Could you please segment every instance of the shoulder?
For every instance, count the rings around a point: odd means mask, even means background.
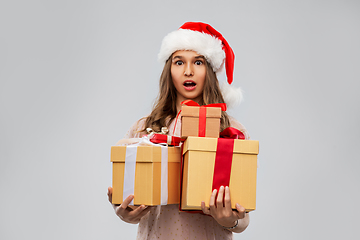
[[[135,122],[129,129],[125,135],[124,138],[138,138],[145,134],[141,131],[144,129],[147,117],[143,117]]]
[[[234,118],[230,116],[229,115],[230,126],[235,128],[239,130],[245,135],[245,139],[247,140],[250,139],[250,136],[248,132],[244,126],[243,124],[242,124]]]

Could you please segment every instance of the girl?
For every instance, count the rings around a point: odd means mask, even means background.
[[[180,29],[169,34],[163,40],[158,59],[166,63],[160,78],[160,91],[155,105],[150,115],[137,121],[127,133],[127,138],[142,137],[146,132],[146,128],[150,127],[158,133],[163,126],[168,127],[169,133],[180,137],[181,117],[175,118],[180,110],[182,101],[190,99],[202,105],[225,102],[223,97],[231,93],[221,93],[216,75],[216,72],[220,71],[225,63],[227,78],[230,85],[232,81],[234,60],[234,53],[222,35],[208,24],[197,22],[187,22]],[[206,208],[204,202],[201,203],[203,214],[197,214],[178,211],[178,205],[165,205],[150,207],[142,205],[134,209],[127,206],[135,196],[129,195],[121,205],[114,206],[116,214],[124,221],[130,223],[139,223],[137,238],[142,239],[232,239],[232,232],[243,232],[249,224],[249,215],[242,206],[236,204],[237,211],[231,210],[230,193],[228,186],[222,186],[217,194],[217,190],[213,191],[210,198],[210,207]],[[243,126],[224,112],[222,112],[221,121],[221,131],[230,126],[237,128],[244,133],[245,137],[249,139],[247,132]],[[110,203],[112,196],[112,188],[108,188],[108,195]]]

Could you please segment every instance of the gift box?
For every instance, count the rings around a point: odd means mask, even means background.
[[[236,209],[235,204],[238,203],[244,207],[248,211],[255,210],[256,204],[256,184],[257,162],[257,156],[259,149],[259,142],[252,140],[245,140],[216,138],[194,137],[189,137],[185,140],[182,153],[183,157],[181,207],[182,210],[201,210],[201,203],[203,200],[208,208],[209,206],[210,197],[213,189],[219,189],[220,185],[229,186],[230,190],[232,208]]]
[[[221,108],[219,107],[195,106],[182,105],[181,116],[182,121],[181,132],[182,137],[194,136],[205,137],[211,137],[218,138],[219,136],[220,128]]]
[[[153,143],[160,144],[164,143],[173,146],[179,146],[181,141],[181,139],[180,137],[172,136],[164,134],[158,134],[154,133],[156,134],[152,134],[149,136],[149,140]]]
[[[126,197],[132,194],[135,196],[131,205],[140,205],[142,204],[151,206],[156,205],[176,204],[179,203],[180,185],[180,162],[181,152],[180,147],[152,146],[135,146],[130,145],[126,146],[115,146],[111,147],[111,161],[113,164],[113,187],[112,204],[121,204]]]

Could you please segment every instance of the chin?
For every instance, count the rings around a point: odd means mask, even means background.
[[[184,98],[188,100],[194,100],[192,101],[198,102],[200,100],[200,96],[198,95],[194,96],[189,96]]]

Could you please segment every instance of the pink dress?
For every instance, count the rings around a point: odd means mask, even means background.
[[[143,240],[164,239],[168,240],[177,239],[181,240],[186,239],[207,239],[205,240],[233,239],[233,235],[231,231],[225,229],[216,222],[211,216],[195,213],[179,212],[179,207],[177,203],[173,205],[154,206],[141,220],[138,227],[137,238]],[[143,134],[138,131],[144,128],[145,119],[141,119],[134,124],[126,134],[125,138],[141,137]],[[180,136],[181,122],[181,117],[179,117],[175,127],[175,120],[169,125],[169,134],[171,135]],[[243,125],[238,122],[234,119],[230,117],[231,126],[241,130],[245,135],[246,139],[249,139],[249,135]]]

